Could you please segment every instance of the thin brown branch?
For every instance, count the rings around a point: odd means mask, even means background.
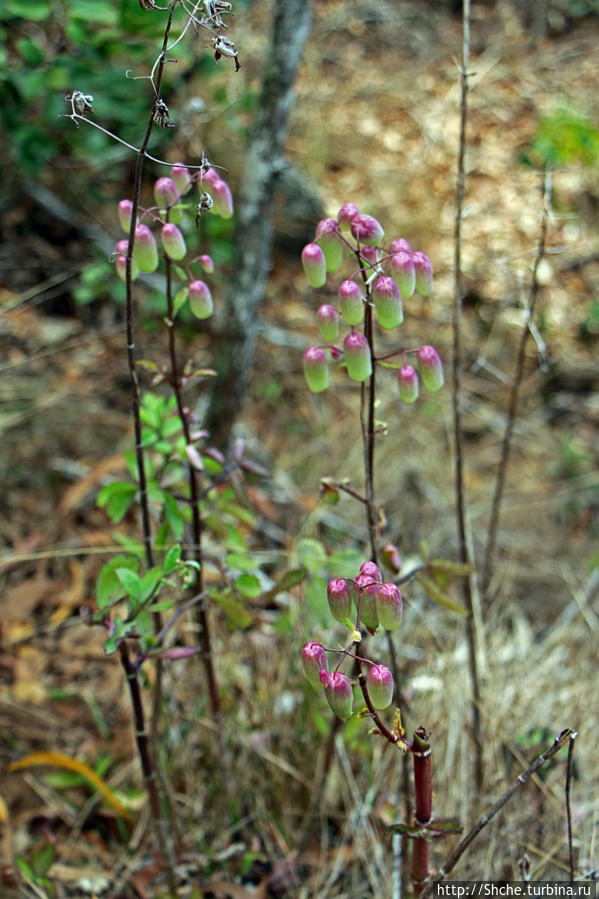
[[[455,230],[454,237],[454,299],[453,322],[453,387],[452,396],[455,452],[455,480],[456,510],[460,560],[466,564],[472,564],[467,528],[462,417],[462,391],[461,378],[463,362],[461,327],[463,288],[461,268],[462,236],[461,228],[465,187],[465,164],[468,99],[468,73],[470,46],[470,0],[463,0],[463,24],[462,57],[460,73],[461,85],[459,150],[458,155]],[[475,749],[475,779],[476,793],[480,792],[483,779],[483,752],[482,721],[480,711],[480,685],[476,623],[475,585],[472,577],[463,579],[464,602],[469,613],[466,622],[470,676],[473,696],[472,709],[472,724]]]

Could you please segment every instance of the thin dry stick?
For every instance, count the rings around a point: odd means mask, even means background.
[[[454,254],[455,281],[454,286],[453,342],[453,411],[455,454],[455,480],[456,506],[460,559],[464,564],[472,564],[467,529],[464,472],[464,459],[461,408],[461,382],[462,360],[461,325],[462,303],[461,260],[461,228],[464,192],[469,53],[470,49],[470,0],[463,0],[463,32],[461,69],[460,134],[458,159]],[[466,624],[469,653],[469,666],[473,697],[472,712],[472,722],[475,750],[475,779],[476,793],[480,793],[483,780],[483,754],[482,721],[480,711],[481,700],[475,613],[477,609],[475,599],[476,588],[473,576],[463,579],[464,602],[469,613]]]
[[[573,739],[569,742],[566,772],[565,792],[566,808],[567,831],[569,858],[570,881],[574,883],[574,860],[573,853],[572,830],[571,808],[570,801],[570,792],[572,769],[572,762],[575,743]]]
[[[543,204],[540,236],[532,272],[528,308],[521,334],[516,364],[516,369],[511,389],[507,420],[503,439],[493,498],[483,566],[482,588],[483,596],[487,595],[491,580],[495,556],[500,509],[504,488],[513,432],[517,411],[520,388],[523,380],[526,354],[526,347],[539,291],[538,268],[545,255],[548,215],[551,193],[551,178],[550,171],[544,172],[542,192]]]
[[[453,869],[467,848],[484,828],[506,804],[517,790],[527,782],[533,774],[547,762],[568,742],[574,741],[577,737],[577,732],[569,728],[562,731],[555,739],[552,745],[527,768],[479,820],[461,841],[442,866],[422,894],[421,899],[427,899],[433,894],[435,885],[443,880]]]

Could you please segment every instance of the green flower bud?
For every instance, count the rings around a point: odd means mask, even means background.
[[[349,376],[353,380],[360,382],[365,381],[372,373],[372,364],[369,345],[365,336],[359,332],[352,332],[344,339],[344,358]]]
[[[382,710],[388,708],[392,701],[394,686],[393,679],[390,669],[383,665],[374,665],[369,670],[366,679],[366,683],[371,702],[375,709]]]
[[[320,347],[310,347],[304,352],[303,359],[303,363],[304,375],[308,386],[311,392],[318,393],[324,391],[328,386],[328,363],[325,351]]]

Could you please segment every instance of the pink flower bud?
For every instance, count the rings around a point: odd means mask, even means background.
[[[372,561],[366,561],[360,566],[359,575],[364,575],[368,577],[373,581],[382,583],[382,576],[378,565]]]
[[[359,332],[352,332],[344,339],[344,358],[346,365],[348,374],[351,379],[360,382],[365,381],[372,373],[372,364],[369,344],[365,336]]]
[[[364,314],[364,305],[362,295],[360,288],[356,282],[352,280],[345,280],[340,285],[338,289],[338,295],[340,306],[340,310],[345,323],[351,326],[359,325],[362,322]]]
[[[381,243],[384,237],[384,232],[382,227],[378,221],[372,216],[364,214],[365,215],[359,215],[352,220],[350,228],[352,235],[361,243],[376,246]]]
[[[361,573],[353,581],[351,587],[352,598],[356,609],[361,608],[361,623],[373,631],[378,627],[378,618],[376,610],[376,595],[381,584],[380,581],[376,581],[371,574]]]
[[[127,255],[128,247],[128,243],[129,245],[128,239],[122,239],[117,242],[115,246],[115,251],[120,255]]]
[[[153,234],[149,227],[144,224],[139,224],[135,230],[135,239],[133,251],[135,260],[139,268],[143,272],[154,272],[158,266],[158,254],[156,242]]]
[[[329,676],[328,682],[325,687],[325,695],[330,706],[335,715],[343,720],[347,720],[352,716],[353,708],[353,693],[350,680],[347,676],[340,672],[337,672]]]
[[[193,314],[199,319],[206,319],[213,313],[213,300],[209,287],[201,280],[194,280],[189,284],[188,291],[189,306]]]
[[[216,170],[212,168],[208,168],[206,171],[202,172],[201,176],[198,182],[200,193],[207,189],[211,190],[212,185],[217,181],[222,180]]]
[[[389,254],[395,254],[399,252],[406,252],[411,255],[414,252],[413,247],[409,241],[402,238],[392,240],[389,246]]]
[[[392,701],[394,686],[393,679],[390,669],[383,665],[374,665],[369,670],[366,679],[366,683],[371,702],[375,709],[382,710],[388,708]]]
[[[333,346],[329,348],[330,357],[333,361],[337,361],[342,359],[343,354],[341,350]]]
[[[388,276],[380,276],[373,281],[372,290],[372,295],[375,305],[377,320],[380,326],[386,330],[390,330],[400,325],[403,321],[403,312],[401,298],[398,286],[394,280]]]
[[[415,402],[419,394],[419,383],[417,373],[412,366],[406,364],[399,369],[397,374],[399,391],[401,401],[406,404],[411,404]]]
[[[319,689],[321,685],[320,674],[322,669],[326,674],[328,666],[326,652],[323,645],[316,641],[309,641],[302,647],[302,662],[305,675],[311,685],[315,689]]]
[[[154,183],[154,197],[157,205],[164,208],[173,204],[179,199],[179,191],[174,181],[168,177],[161,177]]]
[[[214,263],[211,256],[207,254],[204,254],[199,257],[199,261],[203,271],[209,274],[213,273],[214,269]]]
[[[343,257],[343,244],[339,235],[339,227],[336,221],[332,219],[323,219],[318,224],[316,230],[316,236],[318,244],[321,248],[325,257],[327,272],[334,272],[338,270],[341,265]]]
[[[401,594],[399,589],[394,583],[386,583],[381,585],[376,600],[377,613],[380,623],[385,630],[392,631],[397,629],[401,625],[403,607]]]
[[[329,581],[327,588],[327,597],[330,611],[335,620],[341,622],[350,617],[352,612],[352,601],[350,589],[346,580],[341,578],[337,578]]]
[[[376,247],[366,245],[360,248],[360,255],[367,264],[371,266],[375,266],[380,261],[382,254],[380,250]]]
[[[311,392],[318,393],[324,391],[328,386],[328,363],[325,351],[320,347],[310,347],[304,352],[303,359],[303,366],[304,374],[308,387]]]
[[[432,264],[428,256],[420,251],[413,254],[413,260],[415,268],[415,273],[416,289],[420,295],[424,297],[428,296],[432,293],[433,281],[433,271]]]
[[[416,284],[416,276],[415,267],[412,255],[404,251],[400,251],[391,257],[389,268],[390,273],[395,280],[399,288],[402,298],[410,298],[414,292]]]
[[[177,225],[169,222],[163,225],[161,232],[161,240],[165,251],[172,260],[179,261],[185,257],[187,250],[183,236]]]
[[[122,230],[128,234],[130,231],[131,214],[133,206],[132,200],[124,199],[119,202],[117,211],[119,223]]]
[[[126,282],[126,256],[120,254],[116,261],[116,269],[118,277],[124,282]],[[139,274],[139,268],[132,257],[131,264],[131,280],[135,280]]]
[[[324,285],[326,281],[326,262],[324,254],[319,245],[315,243],[308,243],[302,250],[301,258],[304,271],[309,284],[315,289]]]
[[[191,177],[188,168],[181,164],[176,164],[171,167],[170,175],[176,185],[180,196],[184,195],[191,189],[192,183]]]
[[[425,387],[431,392],[435,392],[441,388],[444,382],[443,367],[439,356],[436,350],[431,346],[423,346],[418,351],[419,375]]]
[[[233,213],[233,198],[229,187],[224,180],[219,178],[211,182],[209,187],[209,191],[212,197],[214,203],[212,211],[224,219],[228,219],[232,217]]]
[[[328,342],[332,342],[336,340],[339,334],[339,315],[336,309],[332,305],[325,304],[320,306],[317,312],[318,326],[321,335],[324,341]]]
[[[340,227],[343,232],[349,232],[350,230],[351,223],[359,214],[359,209],[354,203],[347,203],[342,206],[337,215],[337,221]]]
[[[381,553],[384,564],[392,571],[397,574],[401,569],[402,563],[398,547],[389,542],[383,548]]]

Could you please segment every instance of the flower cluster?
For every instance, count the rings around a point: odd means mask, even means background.
[[[213,302],[211,292],[207,284],[193,274],[191,266],[198,263],[204,273],[211,274],[214,270],[214,263],[210,256],[205,254],[189,259],[184,233],[179,226],[183,221],[185,212],[191,205],[197,208],[197,216],[206,209],[226,219],[233,215],[233,198],[228,184],[207,162],[203,163],[196,174],[191,175],[187,167],[179,164],[172,166],[169,177],[161,177],[154,183],[154,199],[156,205],[142,210],[136,223],[131,264],[131,278],[136,279],[140,272],[152,273],[159,266],[160,254],[159,245],[151,225],[159,232],[162,255],[178,265],[177,274],[187,277],[187,285],[182,289],[181,302],[187,299],[192,312],[199,319],[209,318],[213,311]],[[126,280],[126,259],[129,239],[121,239],[116,244],[116,271],[121,280]],[[133,203],[126,198],[118,203],[118,220],[123,231],[129,236]],[[200,194],[199,201],[194,204],[185,198],[196,184]]]
[[[328,584],[327,593],[329,608],[334,619],[346,624],[352,632],[353,643],[342,654],[341,661],[334,671],[329,671],[327,653],[340,651],[327,649],[317,641],[309,641],[303,646],[302,655],[303,669],[308,680],[315,689],[323,687],[329,704],[336,715],[346,721],[353,714],[353,690],[349,677],[338,670],[345,657],[355,658],[369,666],[366,682],[366,688],[373,707],[381,710],[387,708],[392,702],[394,687],[392,675],[387,667],[354,655],[351,651],[353,645],[360,642],[360,625],[364,625],[370,633],[374,633],[379,626],[388,631],[396,630],[401,624],[403,607],[400,589],[394,583],[384,583],[378,566],[372,561],[363,562],[356,579],[333,578]],[[355,621],[350,620],[354,609],[356,613]]]
[[[424,298],[432,293],[433,279],[432,265],[426,253],[415,251],[407,239],[397,238],[385,245],[383,228],[373,216],[361,214],[355,204],[347,203],[340,209],[336,219],[323,219],[317,226],[314,241],[305,246],[301,254],[303,268],[309,284],[315,288],[324,287],[328,273],[336,273],[341,266],[345,249],[353,254],[358,266],[353,275],[338,285],[336,305],[322,304],[317,312],[317,323],[324,345],[311,346],[304,353],[303,361],[304,373],[309,389],[317,394],[328,387],[330,360],[342,359],[350,378],[358,382],[368,380],[376,363],[372,342],[367,335],[370,329],[358,330],[373,309],[379,326],[388,332],[403,323],[403,302],[417,292]],[[403,353],[404,363],[396,367],[400,399],[407,404],[414,403],[418,396],[420,380],[428,390],[435,392],[443,385],[443,369],[438,353],[429,345],[414,349],[404,349],[385,355],[385,359]],[[338,346],[342,325],[347,326],[349,331]],[[415,367],[408,362],[411,355],[416,355]]]

